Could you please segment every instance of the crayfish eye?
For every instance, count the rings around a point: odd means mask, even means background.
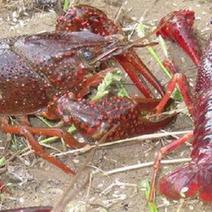
[[[82,58],[86,61],[88,61],[92,60],[94,56],[92,52],[90,50],[86,49],[87,50],[83,50],[81,53]]]

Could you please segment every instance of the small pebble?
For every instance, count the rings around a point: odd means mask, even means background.
[[[120,195],[120,191],[119,190],[115,190],[114,193],[114,195]]]
[[[189,205],[189,208],[190,210],[194,210],[194,207],[191,205]]]
[[[98,184],[97,186],[98,188],[102,188],[103,186],[103,184]]]
[[[33,2],[37,8],[38,7],[44,9],[49,9],[55,7],[57,4],[58,0],[33,0]]]
[[[77,159],[73,159],[72,161],[77,164],[79,163],[79,160]]]
[[[33,179],[33,176],[29,173],[27,169],[26,169],[21,166],[8,166],[8,173],[10,178],[16,182],[21,183],[19,184],[23,184]]]
[[[19,201],[22,205],[25,201],[23,197],[22,196],[19,200]]]

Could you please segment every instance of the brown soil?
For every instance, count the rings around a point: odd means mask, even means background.
[[[0,199],[0,209],[9,209],[17,207],[39,206],[54,205],[62,195],[65,189],[69,184],[71,178],[53,166],[41,159],[35,158],[32,153],[24,157],[17,157],[8,164],[6,170],[2,169],[2,175],[0,169],[0,177],[8,186],[12,194],[1,194]],[[71,211],[127,211],[131,212],[148,211],[144,191],[138,186],[146,179],[150,179],[152,167],[132,171],[128,171],[108,176],[98,175],[94,175],[89,185],[85,188],[79,191],[69,207]],[[53,31],[57,15],[54,10],[46,11],[41,10],[34,7],[29,0],[11,0],[6,1],[0,0],[0,37],[3,38],[23,34],[31,34],[46,31]],[[212,0],[175,0],[171,1],[161,0],[130,0],[124,8],[130,9],[124,16],[139,18],[145,14],[145,23],[155,23],[166,14],[173,10],[185,8],[190,8],[195,11],[197,19],[194,28],[199,40],[204,48],[205,43],[211,32],[211,28],[210,24],[212,9]],[[105,171],[138,163],[153,161],[155,153],[160,147],[168,142],[166,139],[160,140],[133,142],[118,145],[114,145],[98,150],[92,162],[93,171],[100,169]],[[159,211],[187,211],[192,210],[197,212],[210,211],[212,210],[211,206],[204,204],[197,199],[188,199],[184,201],[169,201],[157,193],[157,204],[159,207]],[[192,81],[197,70],[190,60],[185,56],[181,50],[173,44],[169,42],[169,51],[181,71],[185,72]],[[110,17],[114,18],[119,8],[122,1],[114,0],[92,0],[82,1],[79,3],[85,3],[99,8],[105,11]],[[184,114],[180,114],[175,123],[165,130],[170,131],[175,131],[179,130],[192,129],[192,120]],[[86,158],[87,154],[77,156],[68,154],[59,158],[64,162],[77,169],[82,165]],[[164,84],[167,82],[159,74],[159,68],[149,56],[146,50],[140,50],[139,53],[146,63],[154,72]],[[190,152],[190,147],[186,145],[165,158],[168,159],[188,157]],[[176,168],[177,165],[162,166],[161,176]],[[5,136],[1,136],[0,147],[3,147],[5,142]],[[56,147],[62,149],[61,144],[58,142]],[[78,209],[72,209],[78,206]]]

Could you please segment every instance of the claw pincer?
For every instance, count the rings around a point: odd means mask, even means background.
[[[95,140],[99,140],[107,132],[114,126],[117,126],[115,131],[108,135],[107,141],[112,141],[120,139],[128,138],[133,136],[140,135],[146,133],[150,133],[154,132],[167,125],[174,119],[175,115],[169,116],[165,118],[157,120],[150,120],[144,115],[141,114],[154,114],[155,108],[159,101],[160,100],[136,98],[118,97],[114,96],[110,97],[105,97],[102,99],[93,101],[83,100],[74,100],[68,97],[68,95],[59,99],[58,104],[58,116],[60,116],[68,123],[73,123],[81,133],[90,137]]]
[[[197,42],[191,32],[195,17],[194,15],[194,11],[188,9],[184,9],[184,10],[175,11],[170,14],[173,17],[167,21],[167,17],[170,18],[169,17],[169,16],[162,18],[159,24],[160,28],[158,32],[157,30],[157,35],[161,35],[164,39],[169,39],[178,43],[179,46],[190,56],[194,63],[198,66],[200,65],[200,56],[201,56],[199,47],[198,46]],[[164,26],[160,27],[162,24]]]

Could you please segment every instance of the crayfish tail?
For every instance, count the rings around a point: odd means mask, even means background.
[[[197,176],[197,168],[194,164],[190,164],[183,167],[181,167],[177,169],[173,172],[161,178],[159,182],[159,189],[160,193],[170,199],[175,199],[173,200],[179,199],[183,197],[190,197],[195,195],[198,189]]]
[[[194,196],[198,194],[199,198],[200,199],[205,202],[212,202],[212,165],[211,163],[207,163],[201,164],[192,162],[187,165],[183,167],[179,168],[173,172],[163,177],[159,182],[159,189],[160,193],[161,193],[170,199],[178,199],[184,197],[190,197]]]
[[[209,161],[205,163],[201,164],[199,164],[198,171],[198,175],[199,193],[199,197],[202,201],[207,202],[212,202],[212,170],[211,157],[207,159],[209,160]]]

